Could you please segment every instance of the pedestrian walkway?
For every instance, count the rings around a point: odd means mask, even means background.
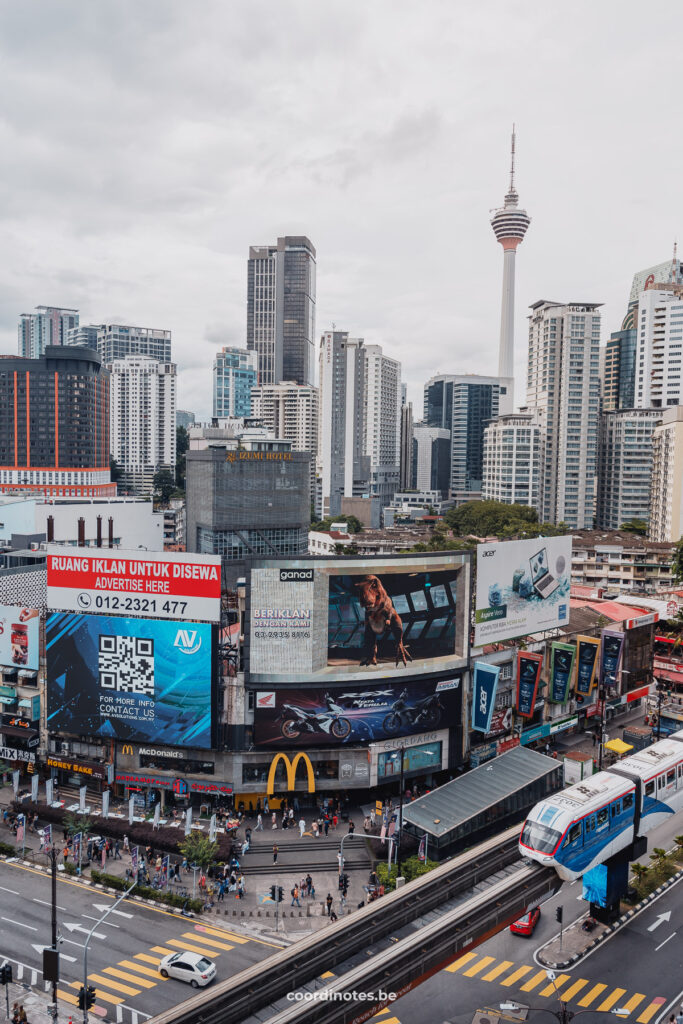
[[[637,1024],[648,1024],[667,1001],[663,996],[646,994],[579,977],[574,974],[558,973],[553,981],[549,981],[546,968],[540,969],[537,964],[527,964],[485,955],[477,952],[467,952],[443,970],[445,974],[457,975],[459,1000],[463,998],[463,979],[476,977],[478,981],[490,982],[496,991],[493,1002],[511,998],[512,993],[531,994],[535,1003],[540,999],[560,1000],[575,1011],[589,1009],[595,1012],[608,1012],[617,1006],[625,1011],[621,1019],[630,1019]]]

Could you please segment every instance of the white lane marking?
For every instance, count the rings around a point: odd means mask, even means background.
[[[64,925],[70,932],[77,931],[81,932],[87,935],[90,934],[90,930],[76,922],[63,922]],[[92,932],[92,937],[104,940],[107,937],[104,933]]]
[[[650,933],[651,932],[658,928],[663,922],[669,922],[671,917],[671,911],[666,911],[666,912],[659,914],[657,918],[653,924],[647,928]]]
[[[46,906],[53,906],[49,901],[40,900],[42,899],[33,898],[33,901]],[[64,911],[68,909],[57,904],[57,909]]]
[[[110,904],[93,904],[94,908],[103,912],[103,913],[109,909]],[[130,919],[132,919],[134,915],[129,913],[123,912],[115,909],[112,913]]]
[[[81,915],[82,917],[95,922],[99,922],[100,919],[84,913]],[[111,927],[120,928],[120,926],[113,923],[107,920],[107,927]]]
[[[29,930],[38,931],[37,927],[32,926],[19,922],[13,920],[5,917],[0,918],[9,923],[11,923],[17,926],[25,928]]]
[[[655,951],[657,951],[663,947],[667,942],[675,936],[676,932],[674,932],[665,940],[658,946],[656,947]]]
[[[62,938],[61,942],[65,942],[79,947],[80,948],[84,949],[85,945],[75,941],[66,938]]]
[[[20,893],[16,890],[2,886],[0,886],[0,888],[4,891],[19,895]]]

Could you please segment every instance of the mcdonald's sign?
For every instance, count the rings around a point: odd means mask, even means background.
[[[296,772],[299,761],[302,760],[306,766],[308,778],[308,792],[311,793],[315,792],[315,778],[312,764],[308,755],[302,752],[297,752],[291,762],[287,754],[279,752],[274,757],[270,765],[267,782],[267,795],[274,795],[274,785],[276,770],[281,758],[284,763],[287,776],[287,791],[293,791],[295,787]]]
[[[123,755],[133,756],[133,748],[131,744],[124,744],[121,751]]]

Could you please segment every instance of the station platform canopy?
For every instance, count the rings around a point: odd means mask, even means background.
[[[474,845],[524,819],[532,806],[564,786],[562,762],[523,746],[517,746],[403,807],[404,830],[418,839],[427,834],[427,856],[431,859],[439,859]]]

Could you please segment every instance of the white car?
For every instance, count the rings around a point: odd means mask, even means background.
[[[160,973],[164,978],[171,977],[190,983],[195,988],[208,985],[216,976],[216,964],[200,954],[187,951],[170,954],[161,959],[159,966]]]

